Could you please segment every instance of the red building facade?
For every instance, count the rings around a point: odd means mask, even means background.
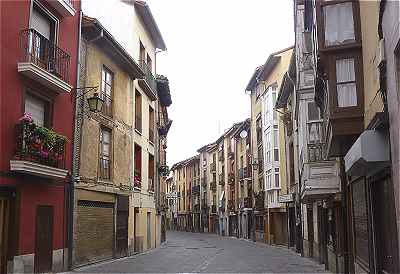
[[[71,94],[76,86],[79,32],[80,0],[21,0],[21,1],[0,1],[1,17],[1,42],[0,135],[0,241],[0,272],[53,272],[65,270],[68,262],[67,219],[69,187],[71,178],[74,114],[74,104]]]

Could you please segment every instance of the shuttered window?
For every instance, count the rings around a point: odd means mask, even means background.
[[[42,11],[36,6],[33,7],[31,18],[31,28],[35,29],[37,31],[43,36],[49,40],[50,40],[51,36],[52,26],[53,23],[48,16],[45,15],[43,11]]]
[[[45,126],[45,120],[46,102],[34,96],[29,93],[27,93],[25,99],[25,113],[27,114],[31,114],[33,120],[36,125],[41,126]]]

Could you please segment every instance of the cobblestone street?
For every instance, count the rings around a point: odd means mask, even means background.
[[[299,273],[308,273],[325,272],[324,267],[309,259],[298,255],[284,247],[279,247],[269,246],[240,239],[219,236],[214,234],[182,232],[169,231],[167,235],[167,241],[159,248],[146,253],[127,258],[86,267],[76,270],[77,272],[96,273],[114,273],[131,272],[138,273],[142,272],[153,273],[169,273],[173,272],[188,273],[199,272],[208,273],[223,272],[258,273],[262,272]]]

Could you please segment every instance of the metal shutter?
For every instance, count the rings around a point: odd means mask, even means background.
[[[45,110],[45,102],[42,100],[27,93],[25,99],[25,113],[30,113],[34,122],[39,126],[43,126],[44,124]]]
[[[111,258],[113,257],[114,237],[114,204],[102,202],[78,200],[76,235],[76,242],[75,246],[76,256],[75,265],[81,265]]]
[[[42,35],[49,40],[50,40],[51,28],[51,21],[40,12],[37,8],[33,8],[32,12],[31,21],[31,28],[35,29],[36,30]]]

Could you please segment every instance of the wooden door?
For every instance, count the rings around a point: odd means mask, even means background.
[[[117,209],[116,236],[116,252],[115,256],[118,258],[127,256],[128,252],[128,226],[129,204],[129,197],[127,196],[118,196],[117,205]]]
[[[314,234],[313,217],[313,212],[312,208],[307,208],[307,225],[308,231],[309,249],[309,256],[312,257],[313,257],[313,252]]]
[[[36,211],[36,241],[35,246],[34,269],[35,273],[51,272],[52,268],[52,255],[53,247],[52,249],[53,237],[53,206],[49,206],[39,205]]]
[[[9,212],[10,204],[9,199],[4,197],[0,197],[0,273],[6,273],[7,258],[8,238],[9,216]]]
[[[385,178],[371,183],[371,193],[373,204],[374,232],[376,253],[376,267],[379,273],[398,273],[398,266],[397,257],[398,251],[397,242],[393,237],[396,233],[396,228],[394,208],[394,199],[393,194],[391,191],[391,182],[390,178]]]

